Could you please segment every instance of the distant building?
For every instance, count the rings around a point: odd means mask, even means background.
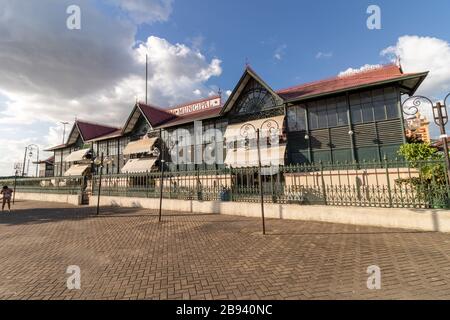
[[[409,138],[422,141],[427,143],[431,143],[431,140],[429,128],[430,122],[425,116],[420,114],[421,113],[417,113],[416,118],[407,120],[405,121],[410,122],[416,122],[416,126],[419,128],[415,130],[411,130],[407,129],[406,132],[406,136]]]
[[[39,165],[39,169],[38,176],[41,177],[50,177],[54,176],[54,156],[49,157],[51,158],[37,162],[33,162],[34,164],[38,164]]]

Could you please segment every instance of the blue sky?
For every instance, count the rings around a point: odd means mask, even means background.
[[[0,0],[0,103],[0,134],[9,142],[0,144],[0,175],[11,174],[13,163],[22,159],[24,146],[31,143],[39,144],[41,150],[62,142],[62,121],[74,122],[75,117],[122,127],[136,100],[144,100],[144,86],[145,54],[149,55],[149,102],[162,107],[171,106],[217,93],[219,87],[225,93],[232,89],[242,74],[246,61],[268,84],[277,89],[334,76],[351,68],[356,70],[368,65],[376,65],[392,61],[392,54],[400,56],[405,72],[431,71],[419,92],[436,100],[442,99],[450,89],[450,30],[448,26],[450,7],[450,1],[397,1],[325,0],[308,1],[266,0],[228,1],[186,0]],[[381,30],[369,30],[366,26],[368,5],[379,5],[381,12]],[[71,30],[66,27],[67,9],[71,5],[79,6],[81,13],[81,30]],[[422,113],[429,115],[429,108]]]
[[[358,67],[365,64],[375,64],[388,61],[379,54],[382,49],[394,44],[400,36],[407,35],[432,36],[442,39],[450,39],[450,29],[448,25],[448,14],[450,10],[450,2],[446,1],[363,1],[359,0],[341,1],[272,1],[268,0],[252,1],[220,1],[192,0],[174,2],[173,11],[169,22],[141,26],[137,35],[138,39],[144,39],[151,34],[176,42],[186,43],[196,38],[203,38],[202,48],[207,54],[218,56],[223,62],[223,75],[216,81],[223,88],[231,88],[239,77],[247,57],[252,67],[274,87],[278,88],[334,75],[349,67]],[[366,26],[367,15],[366,10],[370,4],[380,5],[382,16],[382,30],[369,30]],[[274,59],[275,50],[284,47],[281,60]],[[317,52],[332,53],[332,57],[316,59]]]

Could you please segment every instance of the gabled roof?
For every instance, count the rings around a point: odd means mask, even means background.
[[[402,69],[396,65],[390,64],[373,69],[343,76],[337,76],[332,78],[299,85],[285,89],[276,91],[285,101],[290,102],[304,100],[328,94],[332,94],[349,90],[393,82],[401,82],[404,91],[409,94],[413,94],[428,74],[428,72],[418,73],[403,73]]]
[[[259,83],[268,91],[275,97],[280,101],[282,101],[282,99],[278,93],[274,91],[271,87],[263,81],[250,66],[246,66],[243,74],[224,105],[221,114],[223,114],[231,110],[250,79],[254,78],[253,79]]]
[[[75,126],[78,128],[83,140],[85,142],[96,138],[102,136],[109,134],[119,129],[116,127],[109,126],[96,123],[89,122],[77,120],[75,122]]]
[[[96,138],[86,141],[84,142],[94,142],[111,139],[114,138],[121,137],[122,135],[122,128],[119,128],[114,131],[108,134],[100,136]]]
[[[54,164],[54,160],[55,158],[56,157],[52,156],[47,159],[38,161],[39,162],[34,161],[36,162],[33,162],[33,164],[44,164],[42,163]]]
[[[155,127],[163,123],[172,119],[176,118],[177,116],[161,108],[146,104],[140,103],[138,103],[138,107],[142,112],[149,123],[152,127]]]
[[[84,142],[88,142],[94,139],[105,135],[110,134],[120,129],[115,127],[89,122],[81,120],[76,120],[68,136],[67,141],[63,144],[53,147],[47,149],[44,151],[52,151],[62,149],[67,147],[75,143],[79,136],[79,134]]]

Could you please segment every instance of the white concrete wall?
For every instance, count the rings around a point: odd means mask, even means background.
[[[265,204],[265,217],[270,218],[328,222],[369,226],[373,226],[430,231],[450,232],[450,210],[427,209],[379,208],[349,207],[317,206],[305,206],[289,204],[282,205],[278,204]],[[206,201],[163,199],[163,210],[186,212],[203,214],[207,213],[257,217],[261,217],[261,205],[257,203]],[[153,209],[159,209],[159,199],[112,197],[101,196],[101,206],[135,207]],[[91,205],[96,205],[96,201],[91,201]]]
[[[450,210],[430,209],[411,209],[347,207],[319,206],[306,206],[290,204],[283,205],[277,204],[265,204],[265,217],[270,218],[325,222],[369,226],[373,226],[428,231],[450,232]],[[163,210],[197,214],[221,214],[254,217],[261,217],[261,207],[259,203],[204,201],[163,199]],[[102,196],[100,206],[114,206],[159,209],[159,199],[147,198],[135,198]],[[75,205],[80,205],[80,196],[76,195],[33,193],[19,193],[15,194],[17,200],[30,200],[69,203]],[[90,206],[96,206],[96,198],[92,196]]]
[[[42,201],[49,202],[68,203],[74,205],[80,205],[81,203],[81,196],[77,195],[59,194],[36,193],[23,193],[19,191],[19,192],[16,193],[15,198],[17,200],[21,200]]]

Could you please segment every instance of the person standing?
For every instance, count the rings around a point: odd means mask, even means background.
[[[5,204],[9,205],[8,206],[8,211],[11,211],[11,205],[10,205],[12,193],[14,191],[7,186],[3,186],[2,190],[0,192],[2,196],[2,211],[4,211]]]

